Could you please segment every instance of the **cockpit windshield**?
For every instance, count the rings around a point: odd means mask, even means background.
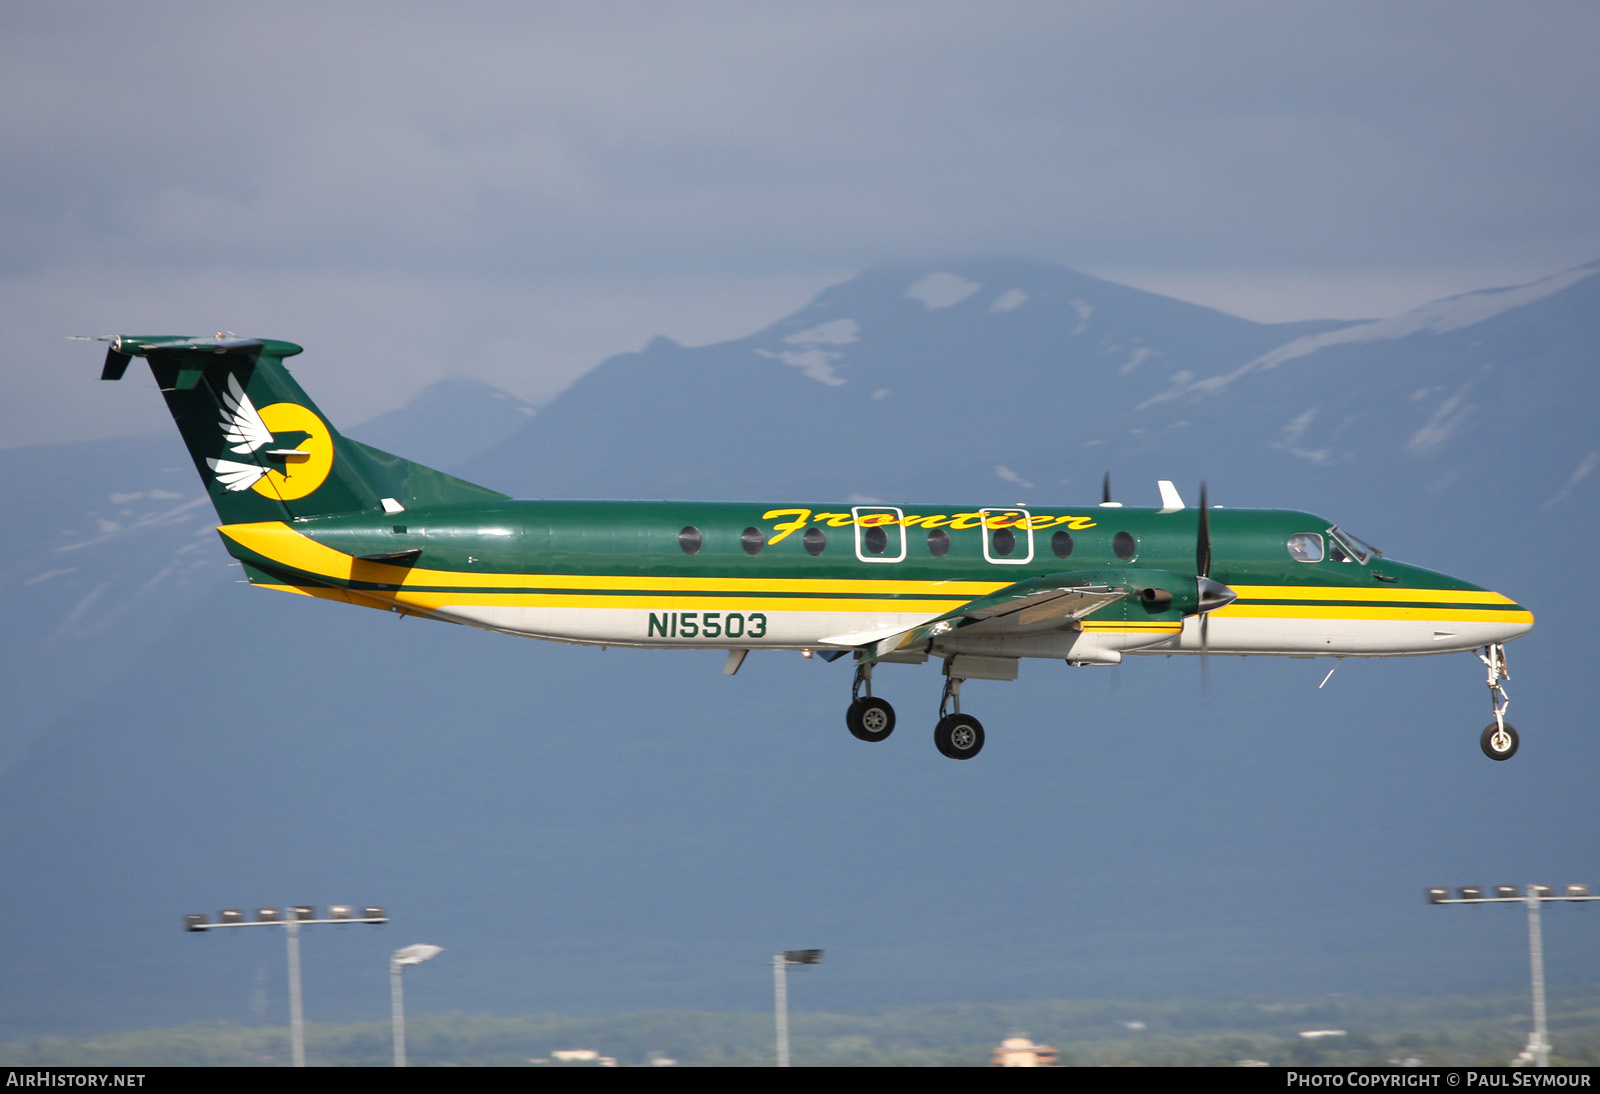
[[[1328,556],[1334,561],[1368,563],[1373,556],[1381,556],[1382,552],[1359,538],[1335,526],[1326,529],[1331,542]]]

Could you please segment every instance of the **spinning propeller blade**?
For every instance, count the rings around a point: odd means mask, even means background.
[[[1209,575],[1212,559],[1207,482],[1202,481],[1200,488],[1196,557],[1197,579],[1200,595],[1200,612],[1199,617],[1203,698],[1209,699],[1209,612],[1231,601],[1236,594],[1219,583],[1210,580]],[[1221,598],[1226,593],[1226,599]]]

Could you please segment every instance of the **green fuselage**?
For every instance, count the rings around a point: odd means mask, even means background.
[[[848,646],[923,623],[1020,582],[1066,574],[1122,575],[1137,585],[1139,575],[1196,573],[1197,510],[1191,509],[836,506],[750,503],[506,501],[484,505],[306,518],[264,533],[265,525],[223,526],[224,536],[258,583],[324,595],[337,588],[353,601],[538,637],[604,644],[806,648]],[[1327,520],[1299,511],[1212,509],[1210,577],[1238,591],[1238,600],[1212,613],[1208,647],[1214,652],[1360,655],[1446,652],[1513,637],[1531,625],[1531,616],[1511,601],[1467,582],[1378,556],[1362,561],[1340,548]],[[1099,631],[1101,644],[1131,652],[1188,652],[1181,590],[1175,601],[1154,608],[1129,596],[1106,605],[1076,625]],[[1319,561],[1299,561],[1289,549],[1292,536],[1317,538]]]

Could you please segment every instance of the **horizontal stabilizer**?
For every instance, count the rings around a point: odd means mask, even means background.
[[[114,346],[108,349],[101,376],[101,380],[120,380],[132,359],[131,355],[120,352]]]
[[[361,561],[381,563],[404,566],[414,565],[422,553],[422,548],[416,547],[399,551],[355,556]]]
[[[186,336],[119,336],[99,338],[111,342],[100,379],[121,380],[132,357],[159,357],[180,361],[176,389],[192,390],[198,381],[206,361],[229,357],[253,359],[261,355],[282,359],[299,354],[303,348],[296,344],[277,340],[242,338],[223,333],[211,339]]]

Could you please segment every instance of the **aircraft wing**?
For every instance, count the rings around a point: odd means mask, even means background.
[[[1001,636],[1057,628],[1088,615],[1111,602],[1137,593],[1137,587],[1121,573],[1070,573],[1025,580],[968,603],[922,625],[861,645],[865,661],[872,661],[895,652],[914,647],[960,628],[974,634]]]

